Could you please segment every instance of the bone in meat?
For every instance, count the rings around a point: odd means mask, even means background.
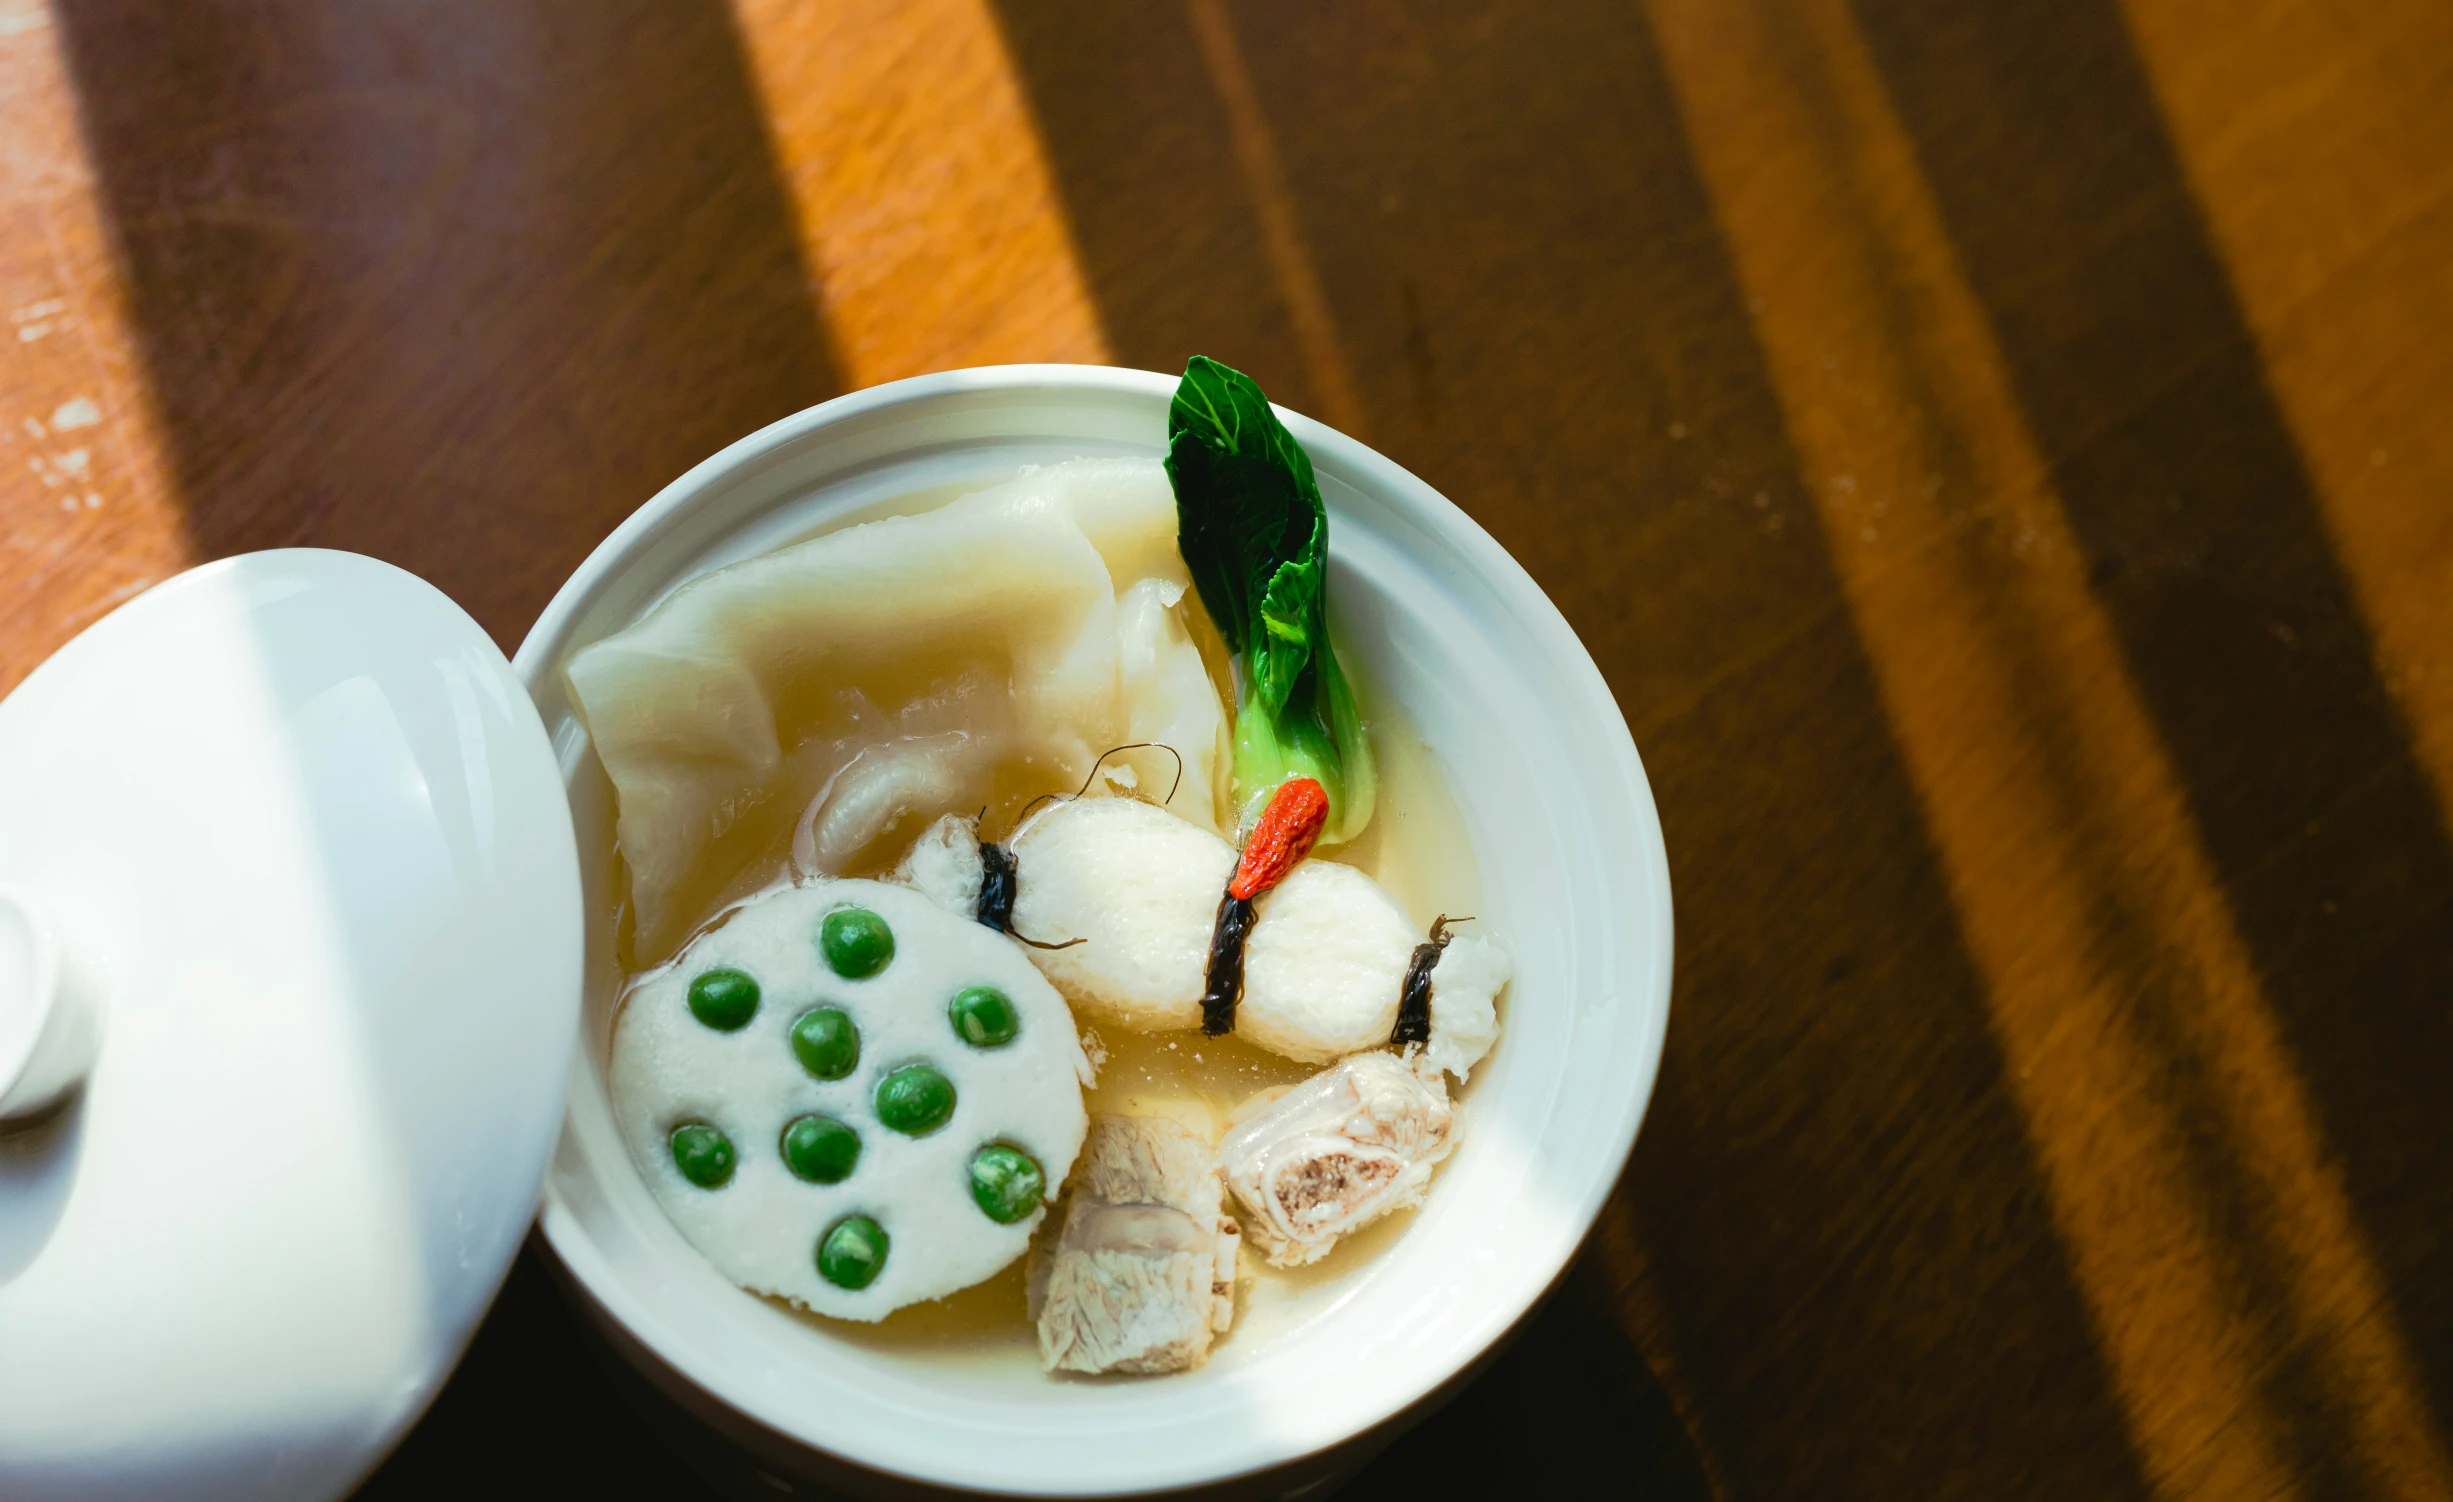
[[[1319,1259],[1344,1236],[1388,1213],[1419,1201],[1435,1167],[1455,1146],[1457,1119],[1435,1072],[1427,1074],[1391,1053],[1357,1054],[1264,1103],[1228,1130],[1219,1155],[1227,1185],[1248,1213],[1254,1243],[1275,1265],[1296,1267]]]

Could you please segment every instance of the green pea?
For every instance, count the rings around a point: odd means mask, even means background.
[[[874,1091],[874,1105],[880,1121],[890,1129],[911,1136],[924,1136],[942,1127],[952,1115],[957,1101],[954,1086],[946,1076],[927,1064],[902,1067],[882,1077]]]
[[[702,1122],[684,1122],[674,1127],[669,1137],[669,1146],[677,1168],[687,1180],[697,1187],[711,1190],[726,1185],[733,1173],[737,1162],[735,1147],[721,1130]]]
[[[760,988],[753,977],[738,969],[720,968],[702,973],[693,979],[688,989],[688,1005],[695,1017],[705,1025],[720,1031],[737,1031],[751,1020],[760,1005]]]
[[[1027,1217],[1041,1205],[1046,1186],[1043,1171],[1033,1158],[1006,1144],[990,1144],[975,1154],[970,1165],[971,1192],[976,1203],[991,1220],[1001,1224],[1013,1224]]]
[[[844,1078],[856,1068],[860,1054],[860,1033],[850,1016],[837,1008],[816,1008],[797,1018],[790,1032],[791,1048],[808,1074],[824,1081]]]
[[[817,1268],[828,1281],[846,1289],[857,1290],[869,1285],[883,1268],[890,1248],[887,1233],[873,1218],[855,1214],[833,1224],[820,1239],[816,1253]]]
[[[892,930],[881,916],[867,909],[850,906],[827,914],[821,925],[820,946],[827,963],[837,974],[849,979],[863,979],[881,972],[894,958],[895,942]]]
[[[805,1181],[822,1184],[837,1184],[852,1174],[861,1153],[861,1139],[852,1128],[829,1116],[812,1114],[796,1118],[785,1126],[780,1141],[781,1156],[791,1172]]]
[[[949,1005],[949,1016],[956,1034],[972,1046],[985,1048],[1001,1046],[1013,1040],[1019,1030],[1019,1018],[1011,999],[995,987],[977,986],[960,991]]]

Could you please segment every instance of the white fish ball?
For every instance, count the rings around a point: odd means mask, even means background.
[[[1197,1028],[1215,914],[1238,858],[1234,848],[1214,834],[1152,805],[1121,797],[1079,799],[1052,807],[1026,823],[1010,841],[1021,877],[1012,922],[1016,933],[1040,942],[1086,941],[1064,949],[1031,951],[1031,958],[1092,1022],[1154,1032]]]
[[[1236,1032],[1257,1045],[1298,1061],[1322,1063],[1386,1044],[1393,1029],[1413,948],[1423,940],[1403,908],[1364,872],[1335,862],[1308,860],[1297,865],[1278,886],[1255,901],[1255,921],[1246,942],[1243,996],[1236,1015]]]

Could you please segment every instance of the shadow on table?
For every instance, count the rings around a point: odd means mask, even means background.
[[[1122,363],[1169,370],[1197,351],[1241,365],[1298,410],[1350,406],[1359,434],[1458,501],[1530,569],[1585,640],[1629,716],[1664,816],[1680,915],[1677,993],[1659,1089],[1627,1182],[1581,1272],[1607,1295],[1560,1300],[1500,1366],[1366,1473],[1357,1490],[1450,1474],[1477,1478],[1463,1495],[1521,1495],[1520,1468],[1546,1466],[1525,1405],[1583,1415],[1649,1458],[1669,1411],[1649,1382],[1628,1381],[1636,1330],[1695,1431],[1690,1463],[1730,1497],[2139,1497],[2147,1492],[2080,1302],[1934,853],[1855,636],[1640,9],[1580,1],[1538,6],[1196,0],[1151,6],[1006,0],[999,19],[1040,123],[1093,293]],[[1577,1363],[1583,1378],[1521,1389],[1545,1358]]]
[[[2453,1229],[2453,1137],[2444,1100],[2444,1061],[2453,1057],[2453,847],[2332,546],[2326,520],[2117,5],[2095,0],[2038,10],[1906,0],[1853,0],[1857,14],[2002,352],[2130,668],[2185,787],[2197,831],[2319,1117],[2320,1147],[2340,1163],[2362,1243],[2381,1271],[2391,1307],[2367,1315],[2400,1328],[2440,1432],[2453,1430],[2453,1287],[2442,1275]],[[2295,1307],[2256,1180],[2217,1145],[2195,1155],[2207,1212],[2225,1227],[2261,1327],[2255,1336],[2276,1411],[2306,1424],[2292,1440],[2310,1474],[2349,1487],[2346,1396]],[[2199,1087],[2176,1065],[2166,1076],[2183,1097]]]
[[[1580,1265],[1474,1386],[1397,1442],[1336,1494],[1360,1502],[1389,1498],[1586,1495],[1660,1502],[1707,1502],[1713,1494],[1674,1414],[1640,1357],[1618,1335],[1600,1273]],[[611,1364],[616,1358],[575,1319],[546,1263],[550,1255],[533,1235],[479,1336],[429,1414],[382,1469],[355,1494],[359,1502],[434,1497],[465,1489],[481,1476],[488,1489],[509,1494],[715,1502],[722,1495],[673,1457],[642,1414],[695,1429],[695,1423]]]
[[[1426,1498],[1591,1497],[1646,1502],[1709,1502],[1715,1494],[1676,1412],[1641,1356],[1624,1337],[1612,1310],[1599,1250],[1589,1249],[1566,1280],[1472,1385],[1393,1444],[1335,1494],[1344,1502],[1406,1502]]]
[[[356,1502],[398,1502],[465,1494],[610,1499],[653,1498],[663,1502],[717,1502],[718,1496],[667,1451],[624,1398],[604,1365],[611,1357],[581,1327],[546,1266],[550,1254],[533,1231],[498,1299],[451,1381],[390,1459],[354,1495]]]
[[[55,7],[104,204],[110,211],[151,396],[168,439],[189,531],[202,557],[286,544],[352,548],[404,566],[444,588],[508,648],[597,540],[665,483],[732,438],[834,393],[838,384],[729,8],[718,0],[613,0],[574,6],[519,0],[388,0],[341,9],[300,0],[63,0]]]

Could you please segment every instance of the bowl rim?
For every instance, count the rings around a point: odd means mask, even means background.
[[[1649,837],[1640,843],[1648,908],[1625,915],[1644,938],[1634,989],[1644,1008],[1616,1118],[1590,1124],[1607,1135],[1595,1162],[1611,1165],[1585,1182],[1561,1218],[1575,1230],[1544,1278],[1481,1320],[1479,1342],[1418,1364],[1368,1403],[1369,1413],[1334,1439],[1305,1443],[1231,1469],[1155,1476],[1145,1486],[1102,1489],[1093,1495],[1127,1495],[1225,1483],[1279,1469],[1427,1411],[1427,1401],[1448,1394],[1532,1312],[1573,1263],[1623,1172],[1657,1083],[1671,999],[1675,939],[1669,873],[1657,807],[1625,717],[1598,666],[1546,592],[1478,522],[1428,483],[1358,440],[1293,410],[1272,405],[1317,466],[1410,511],[1462,553],[1574,687],[1610,706],[1614,730],[1600,751]],[[1169,400],[1177,377],[1124,367],[1065,364],[1017,364],[954,369],[881,383],[811,406],[735,440],[677,477],[613,529],[567,578],[521,641],[512,666],[533,697],[559,667],[566,635],[627,562],[679,523],[703,494],[814,434],[955,396],[1003,391]],[[638,1299],[596,1245],[548,1171],[539,1220],[548,1247],[600,1313],[698,1393],[767,1432],[842,1462],[925,1485],[973,1489],[977,1482],[931,1473],[924,1464],[822,1445],[773,1405],[655,1336],[665,1321]],[[583,1047],[573,1070],[591,1068]]]

